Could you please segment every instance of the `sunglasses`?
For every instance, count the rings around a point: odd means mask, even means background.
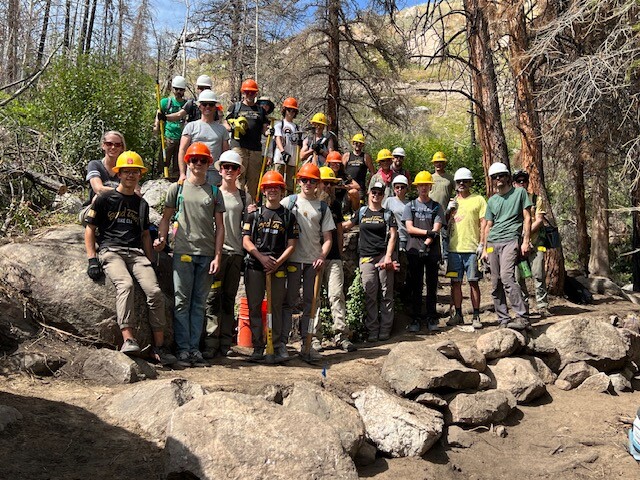
[[[301,183],[306,184],[308,183],[314,185],[318,183],[318,180],[309,178],[301,178],[300,181]]]
[[[405,185],[394,185],[394,189],[405,189],[408,187]]]
[[[201,157],[199,158],[191,158],[189,161],[189,163],[194,164],[207,164],[209,163],[209,159],[205,157]]]
[[[501,178],[509,176],[505,173],[500,173],[498,174],[492,175],[491,178],[493,180],[497,180]]]
[[[215,105],[215,103],[211,102],[200,102],[200,105],[204,107],[214,107]]]
[[[114,142],[104,141],[103,144],[108,147],[114,147],[119,148],[123,146],[123,143],[118,142]]]
[[[466,184],[472,182],[469,180],[456,180],[456,183],[461,184]]]
[[[174,86],[174,90],[177,91],[183,92],[186,90],[183,88],[175,88]]]
[[[240,169],[240,166],[235,164],[224,164],[220,166],[223,169],[232,171],[236,171]]]
[[[379,196],[383,195],[383,192],[378,190],[372,190],[370,193],[375,196]]]

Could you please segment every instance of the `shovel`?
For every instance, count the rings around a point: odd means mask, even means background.
[[[271,283],[272,277],[270,272],[266,276],[266,286],[267,308],[266,319],[267,317],[267,326],[266,349],[265,362],[271,364],[275,364],[275,356],[273,342],[273,334],[272,327],[273,329],[272,318],[272,288]]]
[[[308,330],[304,344],[303,353],[301,357],[306,363],[313,363],[310,353],[312,341],[314,334],[312,331],[312,322],[316,315],[318,299],[322,282],[322,268],[316,271],[314,286],[314,290],[311,307]]]

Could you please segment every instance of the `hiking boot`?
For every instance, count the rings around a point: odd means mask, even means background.
[[[249,358],[250,361],[260,361],[264,360],[265,356],[264,355],[264,348],[260,347],[255,347],[252,353]]]
[[[378,335],[372,333],[371,335],[370,333],[366,340],[367,343],[373,343],[378,342]]]
[[[314,337],[313,338],[310,346],[318,352],[322,352],[324,349],[321,342],[318,338]]]
[[[472,320],[472,327],[476,330],[482,329],[483,327],[479,317],[478,316],[474,316]]]
[[[529,322],[523,318],[516,318],[516,319],[510,322],[506,325],[506,327],[514,330],[525,330],[530,327],[529,326]]]
[[[130,354],[134,354],[139,353],[141,349],[140,348],[136,340],[131,338],[132,339],[127,339],[124,341],[120,351],[125,354],[129,355]]]
[[[341,349],[344,351],[348,352],[352,352],[358,349],[356,347],[349,339],[346,339],[339,343]]]
[[[303,346],[300,351],[300,356],[304,358],[309,361],[318,361],[322,359],[322,355],[316,350],[312,347],[309,350],[308,354],[304,352],[306,351],[305,350],[304,346]]]
[[[158,347],[154,347],[152,353],[152,358],[158,363],[164,366],[172,365],[177,362],[177,358],[172,354],[170,352],[168,348],[164,346],[160,346]]]
[[[432,319],[429,319],[427,323],[427,327],[428,331],[433,332],[439,332],[440,328],[438,319]]]
[[[178,353],[176,357],[177,359],[175,365],[180,367],[187,368],[188,368],[192,366],[190,353],[186,351],[183,351]]]
[[[456,326],[463,323],[463,316],[456,312],[449,318],[449,320],[445,323],[449,326]]]
[[[205,367],[210,365],[203,357],[202,353],[200,351],[190,352],[190,358],[191,366],[196,367]]]
[[[385,341],[389,340],[391,336],[390,333],[380,333],[378,339],[381,341]]]
[[[407,328],[409,332],[413,333],[417,333],[420,332],[421,329],[420,322],[416,320],[414,320]]]
[[[276,356],[275,358],[276,362],[288,360],[290,357],[286,345],[281,344],[275,349],[276,351]]]

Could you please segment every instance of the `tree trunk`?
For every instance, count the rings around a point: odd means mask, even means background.
[[[589,252],[589,239],[586,212],[586,206],[585,183],[584,175],[585,165],[591,162],[591,152],[589,146],[586,141],[587,136],[582,136],[576,149],[578,153],[573,156],[574,160],[573,165],[573,175],[574,187],[576,226],[576,245],[578,264],[581,271],[585,276],[588,272]],[[583,129],[582,135],[586,135],[586,129]]]
[[[243,69],[241,57],[241,53],[243,40],[241,38],[242,6],[242,0],[231,0],[231,28],[230,35],[231,39],[230,63],[230,74],[229,91],[230,99],[235,100],[239,100],[241,85],[243,78]]]
[[[328,71],[327,108],[327,112],[329,124],[329,130],[338,135],[338,128],[340,100],[340,50],[339,46],[340,40],[339,22],[340,0],[328,0],[328,9],[327,13],[328,19],[328,53],[329,67]]]
[[[91,0],[85,0],[84,5],[83,15],[82,22],[80,30],[80,35],[78,43],[78,53],[81,54],[85,53],[85,43],[86,39],[87,27],[89,17],[90,9],[91,3],[90,5]]]
[[[640,249],[640,212],[636,211],[632,213],[632,242],[631,249],[634,250]],[[640,252],[632,254],[632,268],[633,290],[635,292],[640,292]],[[636,181],[636,183],[631,192],[631,207],[640,207],[640,187]]]
[[[118,60],[121,60],[123,55],[123,42],[124,20],[124,13],[125,5],[124,0],[118,0],[118,22],[117,39],[117,43],[116,52]]]
[[[45,10],[43,16],[42,27],[37,56],[35,68],[35,71],[39,70],[41,66],[46,42],[48,27],[50,10],[51,4],[51,0],[47,0],[45,6]]]
[[[94,28],[95,16],[97,5],[97,0],[93,0],[91,8],[90,18],[88,23],[84,51],[85,53],[89,53],[91,49],[91,46]]]
[[[606,152],[599,151],[596,154],[597,167],[593,182],[591,198],[592,196],[593,215],[591,227],[591,253],[588,266],[590,275],[609,277],[610,273],[610,266],[608,250],[609,242],[609,224],[607,208],[608,208],[608,161]]]
[[[70,41],[70,36],[71,4],[71,0],[66,0],[65,7],[64,33],[63,39],[63,43],[65,50],[65,54],[69,50],[71,42]]]
[[[19,25],[20,25],[19,17],[20,9],[20,4],[18,0],[8,0],[7,15],[7,25],[8,37],[6,40],[7,44],[6,59],[6,83],[11,83],[17,80],[18,74],[17,70],[18,62]]]

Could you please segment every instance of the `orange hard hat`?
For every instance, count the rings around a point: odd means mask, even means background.
[[[264,173],[260,184],[260,188],[263,189],[270,186],[277,186],[281,188],[286,188],[286,184],[285,184],[283,176],[279,172],[271,170]]]
[[[342,163],[342,158],[341,154],[337,151],[332,151],[327,155],[326,160],[327,163]]]
[[[284,100],[283,105],[282,103],[283,108],[288,108],[298,110],[298,103],[296,99],[292,97],[289,97]]]
[[[199,156],[206,156],[209,160],[209,164],[213,163],[213,158],[208,147],[205,143],[199,142],[195,142],[189,146],[184,157],[184,162],[188,164],[192,157]]]
[[[247,91],[248,92],[258,92],[259,88],[258,89],[258,85],[255,80],[251,79],[247,79],[242,83],[241,87],[241,91],[243,92]]]
[[[300,168],[297,174],[297,178],[308,178],[317,180],[321,180],[321,176],[319,168],[315,165],[311,163],[307,163]]]

